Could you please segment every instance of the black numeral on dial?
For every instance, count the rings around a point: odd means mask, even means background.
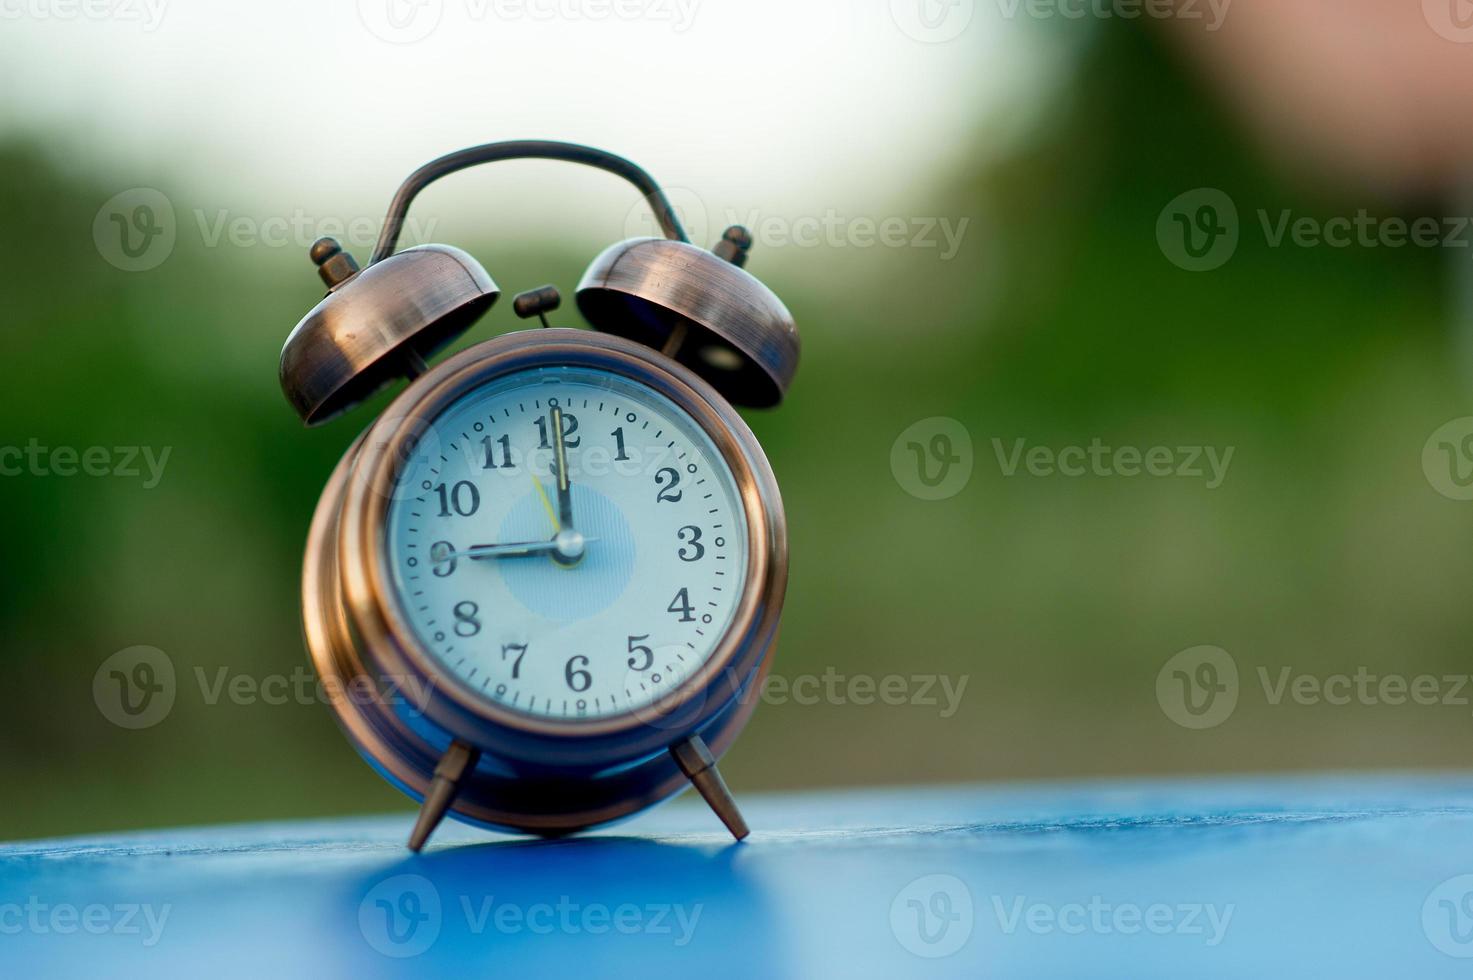
[[[471,637],[479,634],[482,624],[478,617],[479,610],[476,602],[466,600],[456,603],[452,610],[455,620],[454,630],[457,635],[463,637]]]
[[[572,691],[581,693],[589,688],[592,682],[591,674],[585,669],[589,663],[587,656],[577,655],[570,658],[565,667],[565,680]]]
[[[516,655],[513,664],[511,677],[514,679],[519,679],[520,667],[523,659],[526,654],[528,647],[526,644],[502,644],[502,657],[503,663],[507,658],[508,654],[514,652]]]
[[[581,443],[581,437],[573,436],[579,427],[579,422],[576,416],[568,413],[563,413],[563,441],[566,448],[577,448]],[[539,435],[539,449],[550,449],[548,421],[547,417],[538,417],[535,421]]]
[[[496,439],[489,435],[483,437],[481,441],[484,452],[483,469],[512,468],[510,441],[510,434],[505,434]],[[499,446],[500,463],[496,462],[497,452]]]
[[[448,489],[446,483],[440,483],[433,488],[439,497],[440,508],[439,517],[449,517],[452,513],[464,517],[469,517],[476,513],[480,505],[480,494],[475,485],[468,481],[459,481]]]
[[[658,488],[656,502],[679,502],[682,498],[684,492],[675,489],[681,481],[681,477],[678,471],[670,467],[664,467],[657,471],[654,478]]]
[[[693,607],[690,601],[687,588],[682,587],[676,594],[671,603],[667,608],[667,611],[678,614],[680,622],[690,622],[694,621]]]
[[[432,563],[432,574],[441,578],[447,577],[453,573],[457,566],[457,560],[453,555],[454,549],[451,543],[447,541],[438,541],[431,544],[430,555]]]
[[[639,655],[629,657],[627,661],[628,667],[636,671],[645,671],[653,664],[653,652],[651,648],[635,641],[649,640],[649,634],[628,637],[628,653]],[[642,662],[638,662],[638,658],[642,658]]]
[[[680,528],[677,533],[679,540],[684,543],[678,550],[678,557],[684,562],[694,562],[699,560],[704,556],[706,549],[704,545],[700,543],[702,535],[701,529],[693,525],[688,525]]]

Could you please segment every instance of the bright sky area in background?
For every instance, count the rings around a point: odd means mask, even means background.
[[[0,104],[9,127],[38,132],[64,150],[80,150],[84,167],[111,180],[166,183],[243,213],[380,214],[394,187],[413,167],[445,151],[494,139],[537,136],[592,143],[631,157],[674,188],[697,188],[706,208],[796,214],[878,215],[917,204],[918,189],[975,169],[967,157],[1001,141],[1050,76],[1035,35],[1004,19],[990,0],[871,0],[819,3],[786,0],[215,0],[0,0]],[[446,189],[439,200],[457,206],[489,191],[516,193],[497,204],[512,225],[529,225],[534,202],[557,209],[552,221],[565,221],[568,204],[628,209],[601,175],[575,179],[540,163],[517,182]],[[116,11],[103,18],[77,13],[79,4]]]

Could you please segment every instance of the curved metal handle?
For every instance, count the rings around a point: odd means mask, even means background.
[[[648,173],[631,161],[605,151],[579,144],[540,140],[513,140],[479,145],[444,155],[418,168],[402,183],[391,202],[384,225],[368,265],[381,261],[394,252],[408,208],[420,191],[439,178],[476,165],[504,160],[528,158],[551,159],[583,164],[607,171],[627,180],[644,194],[666,238],[685,242],[689,240],[665,193]]]

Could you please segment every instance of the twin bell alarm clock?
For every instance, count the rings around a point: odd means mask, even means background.
[[[633,162],[589,147],[545,141],[511,141],[474,147],[433,160],[401,184],[366,267],[330,239],[317,240],[310,251],[329,292],[290,333],[280,357],[280,384],[306,425],[326,424],[402,378],[408,384],[347,451],[326,484],[309,530],[302,586],[305,644],[344,731],[369,763],[422,806],[408,845],[418,851],[445,815],[487,827],[551,837],[621,819],[693,785],[737,840],[749,831],[716,765],[747,721],[772,658],[787,578],[786,524],[778,488],[764,452],[734,407],[771,407],[782,401],[795,372],[800,342],[791,314],[773,292],[744,269],[751,235],[732,226],[711,251],[691,243],[661,187]],[[515,296],[515,313],[540,325],[483,341],[430,365],[430,359],[473,326],[501,293],[478,260],[450,244],[395,247],[415,195],[440,177],[475,165],[519,158],[562,160],[600,168],[630,181],[649,203],[664,237],[619,241],[594,259],[576,289],[576,306],[592,330],[547,326],[559,293],[549,285]]]

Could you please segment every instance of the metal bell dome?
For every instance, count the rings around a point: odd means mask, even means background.
[[[404,249],[359,271],[350,256],[329,239],[315,243],[311,253],[331,291],[296,325],[284,344],[278,370],[283,391],[308,426],[324,423],[372,396],[390,381],[408,374],[463,333],[494,303],[500,291],[485,269],[465,251],[447,245],[430,244]]]
[[[743,229],[732,228],[714,253],[687,242],[656,238],[635,238],[610,246],[594,260],[577,288],[577,307],[594,328],[661,349],[696,372],[734,404],[750,407],[769,407],[780,403],[796,371],[800,341],[791,313],[769,288],[740,267],[751,240]]]

